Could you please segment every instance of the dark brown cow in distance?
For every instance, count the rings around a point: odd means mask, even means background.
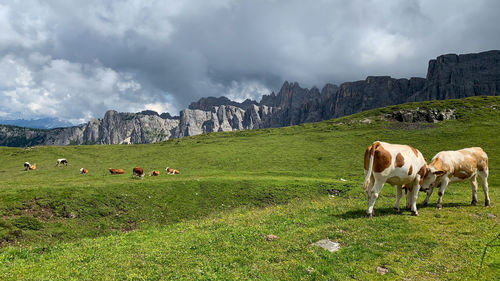
[[[399,213],[399,201],[402,196],[402,189],[403,185],[408,189],[407,204],[411,209],[412,215],[418,215],[416,203],[421,183],[426,171],[426,163],[422,154],[416,149],[408,145],[392,144],[384,142],[376,141],[365,150],[364,161],[364,167],[365,179],[363,187],[367,195],[368,208],[366,212],[368,217],[372,217],[374,204],[384,184],[387,183],[397,187],[397,191],[396,202],[393,209]]]
[[[144,176],[144,172],[142,168],[138,167],[134,167],[133,169],[133,173],[132,177],[138,176],[142,179]]]

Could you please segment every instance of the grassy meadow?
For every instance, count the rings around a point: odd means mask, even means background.
[[[476,97],[459,100],[437,101],[387,107],[327,121],[282,128],[207,134],[153,144],[14,148],[0,147],[0,280],[238,280],[498,280],[500,273],[500,97]],[[428,207],[419,206],[419,217],[412,217],[408,210],[394,215],[395,188],[385,185],[375,205],[373,219],[365,219],[366,197],[362,190],[364,149],[376,140],[413,145],[430,160],[438,151],[480,146],[489,154],[491,207],[484,207],[484,194],[479,186],[477,206],[470,206],[471,192],[468,182],[450,184],[443,197],[443,210],[436,210],[437,192],[433,194]],[[403,123],[381,120],[377,117],[397,110],[418,107],[455,108],[459,119],[434,123]],[[310,244],[324,238],[339,242],[342,248],[334,254]],[[140,166],[147,172],[160,169],[160,177],[131,178],[133,166]],[[37,164],[37,171],[23,171],[24,161]],[[56,159],[65,157],[69,162],[68,167],[55,167]],[[107,168],[120,168],[126,171],[124,175],[110,175]],[[167,175],[163,169],[167,166],[180,170],[180,175]],[[380,265],[389,271],[383,276],[376,271]],[[277,239],[268,242],[264,237],[269,234],[277,235]],[[90,170],[88,175],[79,175],[81,166]],[[370,124],[359,121],[366,118],[372,119]],[[418,202],[422,202],[425,196],[421,193]]]

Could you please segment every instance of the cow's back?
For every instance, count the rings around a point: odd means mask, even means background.
[[[440,151],[431,161],[430,166],[439,171],[444,171],[453,181],[466,179],[471,177],[476,174],[477,171],[488,171],[488,158],[486,153],[479,147],[473,147],[471,148],[467,148],[455,151]]]

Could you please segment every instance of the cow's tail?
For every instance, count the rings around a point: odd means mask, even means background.
[[[371,147],[369,154],[369,163],[367,173],[366,173],[364,182],[363,187],[363,189],[365,192],[370,184],[371,177],[373,169],[374,155],[377,145],[374,143]]]

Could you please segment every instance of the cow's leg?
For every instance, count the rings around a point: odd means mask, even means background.
[[[418,182],[414,182],[411,186],[410,189],[409,194],[411,209],[411,215],[414,216],[418,216],[418,212],[417,209],[416,204],[418,197],[419,190],[420,186],[419,186]]]
[[[470,180],[470,185],[472,193],[472,198],[471,205],[475,206],[477,203],[477,175],[474,175]]]
[[[399,203],[400,199],[402,196],[402,186],[400,185],[396,185],[396,201],[394,206],[393,211],[398,213],[400,212]]]
[[[379,193],[383,186],[384,182],[376,179],[375,180],[374,184],[370,191],[368,204],[367,215],[369,217],[373,217],[373,209],[375,202],[378,197]]]
[[[429,199],[433,192],[433,188],[431,185],[427,191],[427,193],[426,197],[423,202],[423,206],[427,206],[428,204]]]
[[[488,174],[489,174],[488,170],[486,170],[478,173],[481,178],[481,182],[483,190],[485,194],[485,206],[490,206],[490,200],[488,190],[488,180],[487,182]]]
[[[410,190],[408,185],[406,185],[405,188],[405,201],[406,199],[405,206],[406,210],[409,210],[411,206],[410,205],[410,200],[411,202],[410,195],[409,190]]]
[[[449,179],[447,178],[443,178],[440,185],[438,192],[438,197],[437,206],[435,206],[439,209],[442,209],[442,197],[444,194],[444,192],[449,182]]]

